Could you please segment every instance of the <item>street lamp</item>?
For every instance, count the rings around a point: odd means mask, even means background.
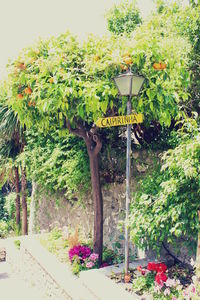
[[[142,76],[136,75],[131,72],[131,70],[129,70],[129,71],[123,74],[116,76],[114,79],[115,84],[119,92],[120,96],[128,96],[127,107],[127,115],[131,115],[131,97],[133,96],[137,96],[140,92],[143,85],[144,81],[145,78]],[[129,215],[130,197],[130,174],[131,162],[130,158],[131,148],[131,124],[127,124],[127,144],[126,167],[126,207],[125,230],[125,274],[129,273],[128,272],[129,266],[129,238],[128,219]]]

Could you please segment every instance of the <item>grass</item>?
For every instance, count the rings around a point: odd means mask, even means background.
[[[39,239],[39,240],[43,247],[56,256],[60,262],[65,263],[69,263],[68,252],[69,248],[69,244],[67,239],[63,237],[62,231],[57,228],[54,228],[52,231],[46,234],[41,235]]]

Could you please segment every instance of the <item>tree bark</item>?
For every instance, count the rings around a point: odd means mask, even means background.
[[[30,208],[29,225],[29,231],[28,229],[29,234],[33,234],[36,233],[36,222],[35,218],[36,210],[36,182],[32,181],[32,190],[31,201]]]
[[[98,156],[93,153],[89,153],[90,165],[91,176],[92,190],[93,199],[94,207],[94,232],[93,247],[93,251],[99,255],[99,265],[103,264],[102,263],[103,242],[103,200],[101,191],[100,178],[99,173]]]
[[[26,176],[26,172],[25,167],[22,166],[21,171],[21,184],[22,200],[22,233],[23,235],[27,235],[28,234],[28,230],[27,213],[27,209],[26,192],[27,185]]]
[[[197,244],[196,257],[196,261],[199,261],[200,264],[200,231],[198,231],[198,237]],[[199,225],[200,223],[200,210],[197,211],[198,215]]]
[[[93,251],[99,255],[99,267],[102,263],[103,241],[103,200],[101,190],[98,159],[98,155],[102,147],[102,142],[97,133],[98,127],[93,127],[89,130],[86,129],[86,127],[75,119],[74,118],[77,128],[72,130],[69,120],[65,120],[70,133],[71,133],[80,137],[83,138],[86,144],[90,162],[91,181],[92,187],[92,194],[94,206],[94,228],[93,247]]]
[[[15,184],[16,198],[16,224],[19,228],[20,224],[20,191],[19,176],[19,172],[18,167],[16,167],[14,168],[15,176],[15,181],[14,179]]]

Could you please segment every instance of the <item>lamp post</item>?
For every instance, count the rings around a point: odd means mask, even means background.
[[[125,73],[115,77],[114,80],[116,86],[119,92],[120,96],[128,96],[127,107],[127,115],[131,115],[131,100],[132,96],[137,96],[140,92],[144,82],[144,77],[142,76],[137,75],[133,74],[129,69],[129,71]],[[126,206],[125,229],[125,274],[129,273],[128,272],[129,266],[129,237],[128,220],[129,216],[130,196],[130,182],[131,176],[130,172],[131,166],[131,157],[130,159],[131,151],[131,124],[127,124],[127,142],[126,165]]]

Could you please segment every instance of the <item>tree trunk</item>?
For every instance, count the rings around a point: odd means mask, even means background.
[[[36,208],[36,182],[32,181],[32,190],[31,199],[30,210],[29,223],[29,227],[28,225],[29,229],[29,234],[33,234],[36,233],[36,222],[35,218]]]
[[[27,209],[26,192],[27,185],[26,178],[26,172],[25,167],[22,166],[21,171],[21,184],[22,200],[22,233],[23,235],[27,235],[28,234],[28,230],[27,215]]]
[[[200,262],[200,230],[198,233],[197,249],[196,256],[196,260],[199,260]],[[200,223],[200,210],[198,210],[198,215],[199,225]]]
[[[94,207],[94,234],[93,247],[93,251],[99,255],[99,265],[103,264],[102,263],[103,240],[103,200],[101,190],[98,160],[98,154],[93,153],[89,153],[90,165],[91,176],[92,190],[93,199]]]
[[[16,224],[19,228],[20,224],[20,191],[19,176],[19,172],[18,167],[16,167],[14,168],[15,174],[15,183],[16,199]]]
[[[68,126],[69,132],[80,137],[84,140],[86,144],[90,162],[91,181],[92,185],[92,192],[94,207],[94,232],[93,247],[93,251],[99,255],[99,267],[102,263],[103,239],[103,200],[101,190],[99,170],[98,159],[98,155],[102,147],[102,143],[100,138],[97,133],[98,127],[94,126],[88,131],[86,126],[82,124],[75,119],[75,123],[78,127],[76,129],[72,129],[69,120],[66,119],[65,122],[66,122],[65,126]]]
[[[196,255],[196,275],[199,281],[200,279],[200,231],[199,229],[198,234],[197,246]],[[200,223],[200,210],[197,211],[198,215],[199,225]]]

